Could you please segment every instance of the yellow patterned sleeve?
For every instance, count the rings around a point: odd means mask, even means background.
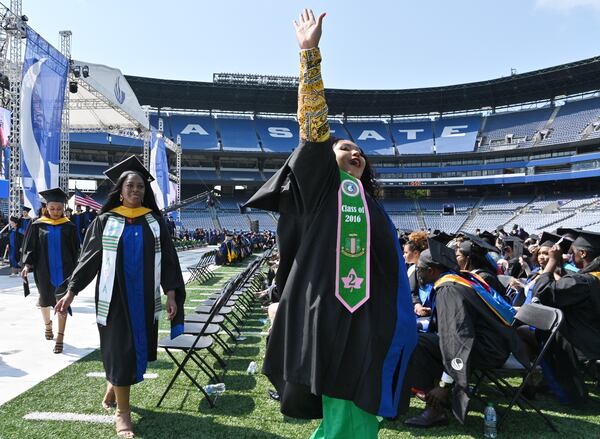
[[[313,48],[300,51],[300,71],[298,95],[298,111],[297,115],[299,124],[300,138],[302,140],[313,142],[325,142],[330,136],[330,131],[327,117],[328,115],[328,109],[325,98],[323,81],[321,75],[321,56],[319,48]]]

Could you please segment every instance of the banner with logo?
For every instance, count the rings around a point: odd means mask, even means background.
[[[169,192],[170,188],[169,181],[168,163],[167,159],[165,142],[163,137],[158,135],[157,130],[152,126],[151,135],[150,158],[150,173],[156,179],[150,184],[154,193],[157,204],[161,210],[169,206]]]
[[[11,112],[4,108],[0,108],[0,175],[0,179],[8,179],[9,163],[10,152],[8,148],[8,140],[10,136],[11,132]]]
[[[38,192],[58,186],[59,178],[60,143],[65,87],[69,63],[66,57],[30,28],[26,29],[26,47],[22,75],[21,102],[21,147],[22,175],[25,205],[32,208],[33,217],[40,206]]]
[[[108,99],[112,104],[121,109],[137,121],[143,127],[148,128],[149,124],[148,119],[132,89],[120,70],[103,65],[80,61],[73,61],[74,69],[78,69],[81,73],[80,79],[88,84]],[[84,77],[83,71],[88,71],[88,76]]]

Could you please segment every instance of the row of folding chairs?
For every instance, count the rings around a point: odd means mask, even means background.
[[[217,249],[206,252],[202,255],[197,263],[191,266],[188,266],[187,268],[191,275],[187,282],[188,284],[194,281],[200,281],[202,282],[207,280],[213,275],[211,270],[208,268],[215,263],[215,258],[217,253]]]
[[[222,382],[222,377],[209,360],[213,358],[224,374],[228,365],[222,355],[215,349],[218,345],[223,354],[231,354],[237,343],[240,335],[244,320],[250,312],[255,300],[255,292],[261,290],[264,278],[261,268],[270,255],[269,250],[259,259],[250,264],[244,271],[228,281],[221,291],[210,296],[200,303],[193,313],[185,316],[184,333],[173,339],[168,337],[160,340],[159,345],[173,361],[177,368],[172,378],[157,404],[157,408],[163,401],[180,375],[185,375],[205,397],[210,407],[214,406],[216,396],[209,395],[195,377],[194,372],[189,366],[195,365],[199,371],[203,372],[211,382]],[[185,354],[183,359],[178,358],[177,351]]]

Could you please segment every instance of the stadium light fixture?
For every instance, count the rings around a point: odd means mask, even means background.
[[[69,84],[69,89],[70,93],[77,93],[78,91],[78,83],[75,81],[70,81]]]
[[[89,66],[85,65],[86,66],[83,66],[81,71],[83,78],[87,78],[89,75]]]
[[[72,69],[73,75],[75,78],[79,78],[81,75],[81,67],[79,66],[74,66]]]

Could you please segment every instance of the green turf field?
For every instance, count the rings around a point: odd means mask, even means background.
[[[159,410],[155,406],[174,371],[174,366],[165,353],[159,351],[158,361],[152,363],[147,372],[159,374],[157,379],[148,379],[132,388],[132,404],[136,438],[261,438],[265,439],[286,438],[307,438],[317,426],[317,421],[302,421],[286,418],[280,414],[277,403],[266,396],[270,385],[263,375],[247,375],[246,369],[250,361],[257,361],[260,369],[266,338],[261,335],[267,328],[262,321],[266,316],[258,304],[243,329],[247,339],[240,341],[234,355],[226,358],[229,367],[224,380],[228,390],[216,400],[217,407],[211,409],[200,393],[185,377],[181,376]],[[100,405],[105,389],[105,380],[86,377],[87,372],[103,372],[100,356],[96,351],[11,401],[0,407],[0,438],[60,438],[95,439],[116,437],[114,425],[64,421],[32,421],[22,419],[29,412],[63,412],[102,415],[106,414]],[[538,415],[514,410],[509,423],[499,436],[513,439],[548,437],[573,438],[600,438],[600,403],[594,402],[585,410],[564,412],[558,404],[546,399],[537,400],[559,427],[560,435],[552,435]],[[400,421],[383,421],[380,438],[406,438],[413,437],[466,438],[483,436],[482,404],[475,402],[464,426],[452,419],[450,427],[427,430],[406,429]],[[249,259],[240,265],[219,268],[212,279],[202,284],[189,285],[187,307],[196,306],[193,301],[220,289],[226,280],[244,269]],[[502,401],[502,397],[485,387],[483,395],[495,402]],[[417,414],[423,407],[422,403],[413,401],[408,417]],[[209,380],[199,371],[198,379],[203,385]],[[167,330],[167,321],[162,321],[161,330]]]

